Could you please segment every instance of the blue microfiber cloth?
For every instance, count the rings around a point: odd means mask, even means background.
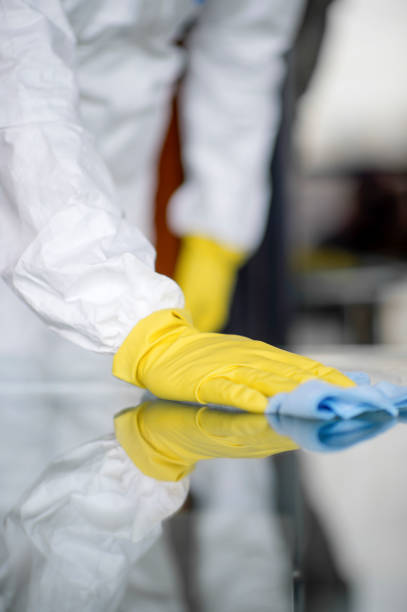
[[[373,412],[346,420],[319,420],[300,418],[278,414],[268,414],[267,418],[272,428],[278,433],[294,440],[303,449],[320,452],[336,452],[375,437],[393,427],[399,420],[383,412]]]
[[[349,372],[345,374],[357,383],[356,387],[345,388],[316,380],[311,380],[300,385],[293,391],[289,393],[280,393],[269,399],[266,414],[290,415],[307,419],[327,420],[338,419],[351,419],[359,415],[369,412],[384,411],[393,417],[398,417],[400,408],[407,407],[407,386],[398,386],[384,381],[371,386],[368,375],[362,372]]]

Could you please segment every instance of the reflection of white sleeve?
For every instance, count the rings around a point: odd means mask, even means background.
[[[189,41],[189,63],[183,93],[181,118],[183,122],[184,163],[186,174],[186,182],[174,196],[170,212],[170,221],[173,228],[180,235],[198,233],[246,250],[254,249],[262,238],[269,200],[270,159],[280,113],[280,87],[284,73],[283,55],[289,48],[304,0],[206,0],[199,21]]]
[[[182,506],[188,493],[189,481],[187,477],[179,482],[156,481],[140,472],[127,456],[113,436],[107,436],[78,447],[51,463],[33,486],[5,518],[0,535],[0,610],[53,612],[56,607],[62,612],[116,610],[136,564],[161,534],[161,524]]]
[[[154,249],[140,231],[125,222],[114,202],[115,196],[108,172],[95,150],[90,136],[83,130],[77,115],[77,90],[73,69],[75,39],[57,0],[3,0],[0,6],[0,61],[1,83],[0,119],[0,268],[8,283],[52,328],[83,347],[102,352],[114,352],[138,320],[161,308],[183,306],[182,292],[172,280],[154,273]]]

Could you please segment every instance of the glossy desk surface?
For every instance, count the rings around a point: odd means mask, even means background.
[[[304,506],[311,505],[330,548],[329,560],[341,580],[332,587],[321,572],[322,591],[332,598],[328,607],[337,610],[370,610],[392,597],[392,612],[405,603],[403,554],[407,543],[407,496],[404,492],[407,472],[407,431],[404,416],[394,420],[380,413],[345,423],[323,423],[288,419],[277,434],[265,416],[218,411],[143,398],[141,391],[100,375],[71,377],[61,370],[58,376],[15,378],[3,374],[0,384],[1,415],[0,446],[3,528],[0,546],[0,610],[52,612],[58,597],[58,610],[157,610],[301,610],[304,596],[298,586],[306,582],[307,562],[303,554],[314,538],[303,519]],[[375,381],[384,378],[398,384],[407,384],[407,349],[335,348],[328,350],[301,350],[331,365],[348,370],[366,370]],[[137,433],[143,440],[144,459],[135,467],[113,437],[113,416],[129,407],[142,423]],[[295,461],[282,466],[266,458],[291,439],[304,450],[289,452]],[[161,448],[171,459],[171,469],[162,473]],[[323,566],[326,554],[314,544]],[[348,584],[346,598],[337,584]],[[166,429],[172,422],[171,435],[166,441]],[[149,453],[154,448],[153,469]],[[196,457],[202,459],[193,472]]]

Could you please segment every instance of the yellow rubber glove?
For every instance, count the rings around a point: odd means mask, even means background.
[[[115,430],[117,439],[127,454],[143,473],[158,480],[179,481],[194,469],[195,464],[201,460],[224,457],[233,458],[263,457],[299,448],[292,440],[275,432],[268,423],[264,415],[259,415],[221,411],[206,407],[200,407],[157,400],[145,402],[137,407],[120,413],[115,418]]]
[[[244,253],[200,236],[186,236],[182,240],[175,271],[175,279],[183,291],[187,309],[191,312],[194,325],[202,332],[217,331],[223,328],[226,323],[237,276],[238,269],[245,259]]]
[[[352,381],[338,371],[310,359],[281,350],[264,343],[233,335],[200,332],[193,327],[185,310],[165,309],[153,313],[138,323],[130,333],[116,354],[113,361],[113,374],[124,380],[149,390],[156,396],[164,399],[235,406],[253,412],[265,412],[268,398],[279,392],[291,391],[301,383],[315,378],[346,387],[355,385]]]

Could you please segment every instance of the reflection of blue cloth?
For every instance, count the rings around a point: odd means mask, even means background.
[[[400,408],[407,406],[407,386],[399,386],[386,382],[380,382],[375,385],[370,385],[368,376],[360,372],[346,374],[357,383],[357,387],[344,388],[317,380],[313,380],[303,383],[290,393],[280,393],[271,398],[266,409],[266,413],[296,416],[308,419],[316,419],[329,420],[337,418],[344,419],[350,419],[366,412],[384,411],[394,417],[398,416]]]
[[[399,421],[382,412],[376,412],[346,420],[340,420],[320,421],[268,413],[267,418],[272,428],[282,435],[287,436],[299,444],[301,448],[313,451],[324,452],[332,452],[339,451],[374,437],[393,427]]]

